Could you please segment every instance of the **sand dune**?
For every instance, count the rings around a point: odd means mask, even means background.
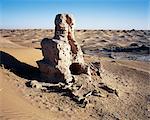
[[[0,47],[11,48],[23,48],[23,46],[21,46],[12,42],[11,41],[6,39],[1,36],[0,37]]]
[[[0,106],[0,119],[3,120],[9,120],[7,119],[14,120],[52,120],[57,120],[62,118],[62,120],[66,119],[65,118],[64,116],[60,114],[58,116],[56,113],[50,112],[49,111],[40,109],[36,106],[31,105],[31,103],[25,99],[22,95],[22,94],[15,85],[14,82],[16,81],[12,81],[16,78],[13,78],[9,77],[5,74],[8,74],[8,71],[2,71],[2,68],[0,71]]]
[[[40,113],[37,109],[33,107],[21,97],[21,96],[11,84],[13,84],[7,80],[4,79],[7,79],[3,77],[1,81],[0,88],[1,92],[0,90],[1,102],[0,106],[1,110],[1,120],[12,119],[25,120],[29,119],[32,120],[36,119],[38,120],[42,119],[41,114],[38,113]]]
[[[11,55],[17,59],[21,61],[20,62],[28,63],[28,64],[33,66],[36,67],[37,67],[36,61],[42,59],[43,57],[41,51],[42,50],[31,48],[0,48],[0,51],[3,51]]]

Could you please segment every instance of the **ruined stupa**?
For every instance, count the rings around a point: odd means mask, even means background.
[[[74,34],[74,24],[75,22],[72,16],[73,15],[65,14],[57,14],[55,20],[55,34],[53,38],[52,39],[46,38],[43,39],[41,43],[43,56],[44,56],[43,60],[37,61],[39,68],[41,72],[41,78],[46,82],[58,83],[61,82],[68,84],[72,83],[75,80],[74,75],[85,74],[89,76],[90,79],[90,70],[89,66],[86,65],[83,58],[83,54],[80,47],[75,39]]]
[[[85,64],[83,57],[83,53],[74,36],[74,20],[72,16],[68,14],[57,14],[55,20],[55,34],[53,38],[52,39],[48,38],[44,38],[41,43],[42,48],[42,52],[44,57],[41,61],[37,61],[39,68],[41,72],[41,78],[42,82],[32,81],[30,81],[30,86],[33,87],[46,91],[51,91],[51,89],[61,92],[63,92],[67,95],[73,100],[82,105],[83,105],[84,108],[89,101],[91,95],[94,96],[99,96],[99,97],[103,96],[103,90],[104,90],[110,93],[114,93],[118,95],[116,91],[110,88],[106,85],[100,82],[101,78],[100,73],[101,69],[100,62],[92,62],[88,64],[90,65]],[[93,76],[94,74],[94,78],[93,80]]]

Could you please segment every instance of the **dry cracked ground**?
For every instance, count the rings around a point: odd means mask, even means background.
[[[30,29],[24,30],[0,30],[0,44],[1,56],[0,79],[0,120],[5,120],[78,120],[146,120],[150,119],[150,74],[149,51],[150,31],[137,30],[127,30],[129,31],[121,30],[78,30],[75,32],[76,38],[84,53],[84,58],[87,64],[91,62],[100,61],[102,70],[100,78],[93,74],[92,77],[100,86],[102,83],[117,91],[118,96],[105,89],[101,89],[101,93],[100,96],[89,96],[89,103],[85,106],[78,104],[62,92],[52,90],[47,92],[28,87],[26,83],[31,80],[39,80],[40,78],[39,71],[37,67],[36,61],[42,59],[42,57],[40,42],[43,38],[47,37],[51,38],[54,34],[54,30]]]

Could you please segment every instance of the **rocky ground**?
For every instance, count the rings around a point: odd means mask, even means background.
[[[89,103],[85,106],[76,102],[72,100],[70,96],[64,94],[64,92],[55,91],[55,89],[51,89],[47,91],[29,87],[26,83],[30,81],[35,80],[39,81],[39,72],[37,66],[36,61],[42,59],[40,42],[44,37],[53,37],[53,30],[40,30],[0,30],[1,36],[0,42],[1,56],[1,66],[0,70],[1,76],[0,83],[1,81],[0,96],[1,103],[0,106],[0,117],[2,120],[11,119],[40,120],[44,119],[45,120],[64,120],[62,119],[69,120],[116,120],[148,120],[150,117],[150,96],[149,92],[150,90],[149,86],[150,80],[150,69],[148,60],[141,59],[140,61],[134,60],[128,60],[131,58],[123,59],[124,58],[118,59],[119,54],[125,53],[132,48],[134,49],[133,53],[140,50],[140,55],[144,54],[149,55],[149,48],[150,32],[141,30],[137,31],[134,30],[130,31],[90,30],[76,30],[76,37],[81,46],[84,53],[84,58],[87,64],[92,63],[90,62],[100,61],[102,70],[101,77],[93,74],[92,79],[97,83],[100,88],[100,94],[97,96],[89,96]],[[108,54],[104,54],[102,50],[112,53],[116,48],[123,51],[121,52],[117,51],[114,53],[119,53],[115,57]],[[117,91],[117,95],[110,91],[108,88],[110,88]],[[5,66],[9,66],[6,68],[3,67],[2,62]],[[144,50],[140,49],[144,45]],[[112,48],[111,46],[117,46]],[[102,85],[106,85],[105,87]]]

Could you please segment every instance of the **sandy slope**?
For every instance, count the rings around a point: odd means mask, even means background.
[[[0,115],[1,119],[2,120],[11,119],[22,120],[27,119],[25,120],[29,119],[32,120],[36,119],[38,120],[42,119],[41,115],[40,113],[39,115],[40,111],[34,107],[33,107],[23,99],[19,93],[17,92],[15,87],[13,87],[11,82],[7,80],[6,79],[2,74],[1,72],[0,91],[1,89],[0,94],[1,102],[0,106],[1,112],[0,111],[1,117]]]
[[[1,69],[0,72],[0,119],[3,120],[57,120],[59,119],[64,120],[65,118],[65,116],[61,114],[57,115],[56,113],[50,112],[44,109],[45,110],[40,109],[36,106],[31,105],[31,103],[24,98],[21,93],[15,85],[14,82],[16,81],[12,81],[16,78],[11,78],[6,75],[10,73],[9,72]]]
[[[23,48],[23,46],[21,46],[10,41],[10,40],[3,38],[0,34],[0,47],[11,48]]]
[[[147,63],[132,61],[133,64],[131,64],[131,61],[114,61],[106,58],[100,59],[96,57],[88,56],[84,55],[87,62],[97,60],[101,60],[103,70],[102,77],[102,81],[113,88],[117,89],[119,94],[119,98],[109,95],[109,97],[99,98],[94,98],[96,102],[91,103],[89,107],[82,109],[78,107],[67,98],[61,96],[56,94],[48,93],[50,94],[39,93],[37,94],[35,91],[26,87],[25,82],[21,82],[23,79],[15,75],[10,72],[5,72],[5,69],[1,69],[1,80],[0,78],[1,86],[0,90],[1,102],[1,106],[0,104],[1,111],[0,115],[3,120],[9,119],[18,120],[48,120],[46,119],[53,120],[64,120],[62,119],[82,120],[87,119],[92,120],[107,119],[111,120],[122,119],[129,119],[138,118],[143,120],[147,119],[147,111],[146,113],[148,99],[147,96],[148,96],[149,72],[148,74],[149,69],[147,68],[148,64]],[[16,49],[0,48],[4,51],[18,59],[20,61],[30,65],[37,66],[35,61],[41,59],[41,52],[42,51],[30,48]],[[42,102],[37,102],[39,94],[43,96],[43,102],[45,97],[50,98],[48,101],[50,105],[47,110],[44,106],[45,102],[41,103]],[[22,85],[23,85],[25,89],[23,93],[21,92],[22,88],[16,87]],[[23,96],[31,94],[31,98],[25,99]],[[16,84],[17,80],[21,81]],[[39,109],[38,106],[41,108],[43,109]]]
[[[6,56],[6,62],[9,61],[9,58],[15,60],[13,68],[17,67],[13,72],[6,69],[0,68],[0,119],[5,120],[62,120],[125,120],[146,120],[150,118],[150,93],[149,95],[150,87],[149,89],[150,81],[150,64],[147,62],[136,61],[122,60],[117,60],[105,58],[100,58],[88,55],[84,55],[86,62],[101,61],[102,67],[103,72],[101,74],[102,78],[101,82],[105,83],[118,91],[119,97],[106,93],[105,97],[99,97],[91,98],[90,104],[85,108],[81,108],[77,106],[74,102],[67,97],[60,94],[54,93],[46,93],[29,88],[24,83],[29,79],[36,79],[30,72],[22,76],[15,73],[14,71],[19,69],[17,68],[18,64],[23,69],[29,70],[33,67],[37,67],[36,61],[42,59],[42,55],[41,50],[32,48],[27,48],[33,41],[29,39],[26,44],[25,44],[26,40],[22,41],[18,38],[23,37],[21,36],[13,37],[13,33],[11,33],[13,39],[10,40],[2,37],[3,41],[1,39],[0,42],[1,46],[0,49]],[[107,36],[111,36],[109,32],[105,35],[107,33],[97,31],[87,32],[80,31],[76,34],[80,35],[78,39],[81,38],[85,39],[85,47],[91,44],[94,48],[98,42],[99,38],[98,34],[103,35],[107,40]],[[24,34],[23,38],[25,36],[30,38],[31,36]],[[34,45],[35,46],[39,46],[39,43]],[[27,77],[24,77],[28,74],[31,74]],[[22,47],[21,45],[25,45],[26,47]],[[17,73],[22,74],[18,70]],[[108,43],[113,41],[109,40]],[[121,34],[120,32],[117,34]]]
[[[41,51],[41,50],[30,48],[0,48],[0,51],[3,51],[11,55],[17,59],[21,62],[28,63],[29,65],[33,65],[31,66],[37,67],[36,61],[39,60],[41,60],[43,57]]]

